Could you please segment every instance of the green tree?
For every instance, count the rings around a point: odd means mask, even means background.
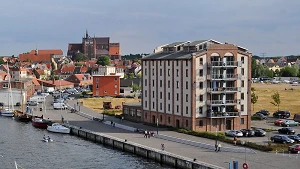
[[[298,67],[294,66],[290,67],[291,66],[287,66],[285,67],[280,70],[280,73],[283,78],[284,77],[297,77],[298,73],[299,69],[298,71]]]
[[[82,64],[80,63],[75,63],[75,66],[82,66]]]
[[[258,77],[257,75],[257,71],[256,67],[257,69],[257,64],[256,59],[252,58],[251,68],[251,72],[252,78],[254,78]]]
[[[4,64],[5,63],[2,57],[0,59],[0,64]]]
[[[134,84],[130,87],[132,87],[133,92],[135,92],[141,89],[141,87],[139,86],[140,85]]]
[[[56,70],[57,69],[53,61],[51,61],[51,64],[52,70]]]
[[[276,69],[274,73],[274,76],[279,77],[280,77],[280,73],[279,69]]]
[[[97,64],[104,66],[110,65],[110,57],[108,56],[100,56],[97,60]]]
[[[82,53],[77,53],[75,56],[74,60],[78,62],[81,61],[89,60],[88,59],[88,57]]]
[[[251,95],[251,102],[253,105],[253,112],[254,110],[254,106],[257,102],[258,100],[258,96],[254,93],[256,92],[252,92]]]
[[[132,73],[128,73],[130,74],[125,74],[124,77],[126,79],[131,79],[135,78],[135,75]]]
[[[273,98],[273,102],[269,102],[275,106],[277,106],[277,107],[279,111],[279,107],[281,102],[280,98],[280,94],[277,92],[276,92],[272,95],[271,96],[272,100]]]

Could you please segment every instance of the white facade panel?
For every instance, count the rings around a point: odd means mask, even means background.
[[[157,109],[157,78],[158,80],[157,73],[157,61],[149,61],[151,62],[151,66],[150,70],[151,74],[149,79],[151,79],[150,85],[149,87],[151,92],[150,93],[151,98],[150,99],[150,110],[152,111],[156,111]]]
[[[181,71],[181,64],[180,60],[177,60],[173,61],[174,66],[173,71],[174,69],[173,77],[174,75],[174,98],[173,96],[174,102],[174,114],[180,116],[182,112],[182,94],[181,96],[182,90],[181,91],[182,86],[182,82]]]
[[[182,62],[183,66],[182,75],[183,75],[182,79],[183,83],[183,116],[188,117],[192,117],[192,113],[191,115],[192,109],[192,105],[191,103],[193,102],[191,92],[192,91],[191,82],[193,78],[192,75],[192,65],[191,60],[185,60]]]
[[[165,107],[164,103],[164,99],[165,95],[164,96],[165,88],[165,82],[164,78],[165,74],[165,70],[163,69],[165,69],[164,65],[165,61],[161,60],[160,60],[156,63],[158,63],[158,74],[157,72],[158,80],[158,91],[157,95],[158,99],[158,105],[157,103],[158,108],[158,112],[164,113]]]
[[[241,63],[241,67],[238,67],[237,72],[237,73],[241,75],[241,79],[239,81],[239,85],[237,86],[241,87],[241,92],[238,92],[238,94],[237,98],[242,100],[241,101],[241,103],[238,108],[240,111],[242,116],[243,115],[247,115],[247,110],[248,104],[247,100],[248,82],[248,56],[242,55],[243,54],[238,54],[237,57],[237,61]],[[241,99],[241,96],[242,92],[244,95],[244,99]],[[244,75],[242,75],[242,70],[243,68]],[[242,112],[241,107],[243,105],[243,110]],[[242,62],[242,57],[244,58]],[[242,88],[242,84],[243,82],[243,86]]]
[[[143,93],[142,95],[143,99],[142,98],[143,103],[142,103],[144,111],[145,110],[149,110],[150,105],[149,96],[150,92],[149,88],[150,89],[149,85],[150,79],[150,74],[149,76],[150,72],[149,69],[150,61],[143,61],[143,72],[142,70],[143,76]]]
[[[174,81],[172,79],[174,75],[174,70],[173,72],[172,63],[173,65],[172,61],[168,61],[170,60],[166,61],[166,69],[165,73],[166,79],[166,90],[165,88],[166,96],[166,113],[168,114],[172,114],[174,112],[173,109],[173,101],[174,97],[173,90],[173,85],[175,85]]]

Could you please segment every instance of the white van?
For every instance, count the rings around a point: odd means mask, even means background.
[[[68,108],[66,104],[65,106],[65,103],[53,103],[53,108],[56,109],[67,109]]]
[[[29,101],[37,101],[35,102],[39,103],[45,102],[45,97],[47,96],[42,95],[40,96],[34,96],[29,99]]]

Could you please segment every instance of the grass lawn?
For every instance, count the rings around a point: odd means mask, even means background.
[[[252,113],[254,113],[262,109],[265,109],[269,111],[272,117],[273,112],[277,111],[277,107],[270,103],[272,101],[271,95],[273,95],[277,90],[280,95],[281,103],[279,107],[280,110],[288,110],[292,113],[291,117],[293,117],[293,114],[300,114],[300,99],[299,101],[300,95],[300,86],[293,86],[289,84],[262,84],[256,83],[251,85],[254,87],[256,91],[255,92],[258,97],[258,101],[257,102],[254,106],[254,110],[253,112],[253,107],[251,107]],[[293,88],[293,90],[289,89]]]
[[[118,105],[122,105],[122,102],[128,103],[133,102],[139,102],[140,100],[141,99],[125,98],[85,98],[83,99],[79,99],[79,101],[83,101],[83,105],[95,111],[99,112],[103,112],[103,101],[110,101],[113,107],[113,108]]]

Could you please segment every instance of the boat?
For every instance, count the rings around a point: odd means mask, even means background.
[[[68,134],[70,133],[70,129],[66,127],[65,127],[62,125],[58,123],[53,123],[52,125],[47,127],[47,130],[51,132],[59,133],[63,133]]]
[[[42,139],[41,141],[46,142],[53,142],[53,140],[52,139],[44,138],[46,139]]]
[[[14,111],[8,108],[3,108],[5,109],[1,110],[1,113],[0,111],[1,116],[8,117],[13,117],[14,115]]]
[[[18,110],[15,110],[14,112],[14,116],[15,120],[23,122],[30,122],[32,118],[32,116],[28,114]]]
[[[11,78],[12,77],[8,76],[8,107],[6,108],[2,108],[4,109],[0,111],[2,112],[0,112],[1,116],[9,117],[13,117],[14,115],[14,107],[12,99],[11,83]],[[9,71],[8,62],[7,64],[8,69],[8,73],[9,75]]]
[[[48,120],[43,119],[43,114],[42,116],[38,117],[40,116],[33,116],[32,119],[32,125],[36,128],[47,129],[49,122]]]

